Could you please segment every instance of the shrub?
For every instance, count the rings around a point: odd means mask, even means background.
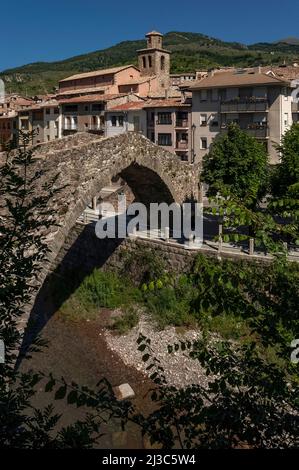
[[[126,333],[138,324],[139,317],[137,309],[132,306],[126,310],[122,316],[115,318],[112,328],[114,330],[118,333],[120,334],[124,334]]]
[[[119,276],[112,272],[106,272],[96,269],[90,275],[86,277],[78,288],[62,306],[62,313],[70,314],[72,316],[85,316],[90,313],[98,311],[100,307],[115,308],[128,305],[133,302],[137,302],[140,298],[140,291],[132,285],[126,278]]]

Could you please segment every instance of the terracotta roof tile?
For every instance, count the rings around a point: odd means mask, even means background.
[[[101,75],[114,74],[118,72],[127,69],[125,68],[133,67],[138,70],[136,66],[132,65],[125,65],[123,66],[115,67],[111,68],[94,71],[81,73],[80,74],[76,74],[61,80],[60,81],[59,83],[71,80],[73,80],[91,77],[99,76]]]
[[[147,102],[144,106],[146,108],[151,108],[170,107],[182,107],[191,106],[188,104],[184,103],[179,99],[159,99],[155,100],[151,100]]]
[[[279,78],[268,75],[264,73],[251,72],[247,71],[243,72],[233,71],[225,72],[216,72],[212,75],[195,82],[188,88],[191,90],[197,90],[211,88],[217,88],[235,86],[243,86],[266,85],[286,85],[288,84],[286,80],[282,80]]]
[[[121,111],[134,110],[138,110],[143,109],[146,103],[147,102],[141,101],[137,101],[135,102],[130,102],[121,104],[113,107],[108,110],[111,111]]]
[[[92,95],[88,95],[76,97],[61,99],[58,100],[59,104],[77,103],[92,102],[97,102],[101,101],[102,102],[112,100],[119,97],[126,96],[126,94],[94,94]]]

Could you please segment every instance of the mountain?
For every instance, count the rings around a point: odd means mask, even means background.
[[[295,37],[290,37],[286,38],[279,40],[273,43],[276,44],[285,44],[299,46],[299,38]]]
[[[228,42],[198,33],[172,31],[164,35],[163,45],[172,52],[171,61],[171,73],[186,72],[220,66],[235,66],[240,67],[271,64],[279,64],[285,61],[298,61],[299,51],[299,44],[275,43],[277,44],[263,43],[248,46],[235,42]],[[137,64],[136,50],[146,46],[145,40],[137,40],[133,41],[124,41],[109,48],[77,56],[64,60],[53,62],[38,62],[7,70],[0,73],[0,77],[5,81],[7,92],[17,92],[28,95],[41,94],[52,92],[57,85],[59,80],[73,74],[126,64]]]

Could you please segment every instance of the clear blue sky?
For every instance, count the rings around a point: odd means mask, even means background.
[[[62,59],[111,46],[120,41],[143,38],[144,33],[155,28],[163,33],[173,30],[182,31],[199,32],[225,40],[242,42],[247,44],[262,41],[269,42],[289,36],[299,36],[299,4],[298,0],[181,0],[16,0],[1,2],[0,9],[1,26],[0,31],[0,70],[37,61],[50,61]]]

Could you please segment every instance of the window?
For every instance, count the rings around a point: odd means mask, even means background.
[[[51,136],[47,135],[47,141],[50,141],[50,137]]]
[[[150,140],[153,142],[155,142],[155,133],[153,132],[151,132]]]
[[[158,134],[158,145],[165,146],[172,146],[172,143],[171,134]]]
[[[49,115],[50,113],[50,108],[46,108],[46,114]]]
[[[207,139],[206,137],[202,137],[200,140],[200,147],[202,150],[206,150],[208,147],[207,143]]]
[[[218,101],[218,89],[212,89],[212,101]]]
[[[172,124],[171,112],[158,112],[158,124]]]
[[[88,123],[84,123],[85,128],[87,129],[88,127]]]
[[[84,108],[85,112],[88,112],[89,108],[87,104]]]
[[[165,68],[165,57],[163,54],[161,57],[161,62],[160,67],[161,65],[161,70],[162,72]]]
[[[92,111],[102,111],[103,109],[103,105],[98,103],[96,104],[92,104]]]
[[[207,101],[207,90],[201,90],[200,95],[200,100],[203,101]]]
[[[143,66],[143,68],[146,68],[146,58],[144,55],[142,58]]]
[[[78,105],[66,105],[64,109],[65,109],[65,112],[76,112],[78,109]]]
[[[211,118],[211,127],[217,127],[219,126],[218,115],[216,114],[212,114],[210,120]]]
[[[121,115],[118,116],[114,115],[111,118],[111,125],[114,127],[118,127],[116,126],[123,127],[124,123],[124,117]]]
[[[21,126],[20,125],[21,129],[22,130],[27,130],[29,129],[29,125],[28,120],[23,119],[22,118],[20,122]]]
[[[288,113],[284,113],[284,125],[287,126],[288,126],[289,122],[289,117]]]
[[[148,56],[148,65],[150,69],[152,66],[152,57],[150,56]]]
[[[207,126],[207,115],[205,114],[201,114],[200,117],[200,126],[202,127]]]
[[[50,121],[47,121],[46,125],[46,129],[49,129],[50,127]]]
[[[288,101],[288,92],[286,87],[285,86],[282,90],[282,92],[284,96],[284,100],[287,101]]]
[[[53,111],[54,114],[59,114],[59,108],[57,107],[58,108],[54,108]]]

